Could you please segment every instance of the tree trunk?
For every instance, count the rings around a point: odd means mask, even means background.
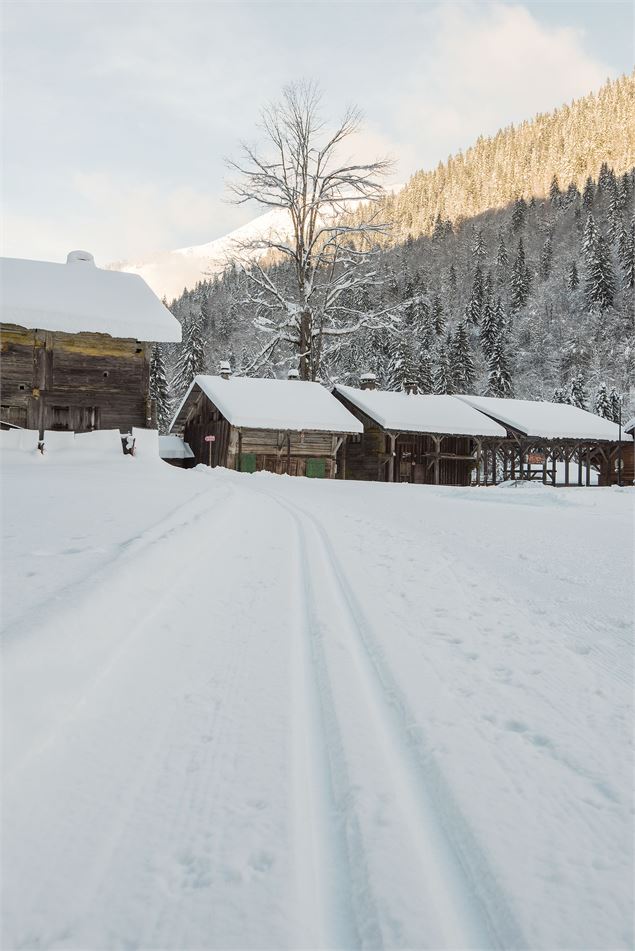
[[[311,380],[311,315],[309,310],[302,311],[300,322],[300,337],[299,348],[300,352],[299,371],[300,380]]]

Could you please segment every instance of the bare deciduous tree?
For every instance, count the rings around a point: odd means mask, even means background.
[[[300,83],[285,87],[281,101],[264,108],[261,117],[266,152],[243,144],[241,159],[228,163],[236,178],[229,187],[236,203],[253,201],[266,208],[286,210],[290,219],[285,233],[271,234],[240,243],[235,257],[246,278],[244,303],[254,308],[256,327],[267,333],[267,340],[253,366],[262,365],[280,346],[288,348],[298,361],[301,379],[317,379],[326,350],[362,327],[391,321],[389,317],[354,307],[354,289],[363,283],[366,287],[380,282],[373,265],[377,236],[387,231],[387,224],[376,221],[372,205],[383,193],[382,179],[391,166],[386,159],[362,165],[342,158],[342,145],[359,129],[361,116],[357,108],[348,108],[338,126],[330,133],[319,114],[321,94],[314,83]],[[362,203],[368,213],[361,222],[350,213]],[[288,266],[274,269],[264,265],[270,256]]]

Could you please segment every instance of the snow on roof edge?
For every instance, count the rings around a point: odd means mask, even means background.
[[[268,379],[249,377],[232,377],[226,380],[214,375],[200,374],[194,378],[176,410],[169,428],[171,432],[191,394],[194,386],[198,387],[219,410],[232,426],[243,428],[353,434],[360,434],[364,431],[361,422],[342,405],[325,386],[319,383],[311,381]],[[250,415],[243,406],[229,403],[223,398],[235,396],[238,404],[252,400],[248,392],[252,384],[265,384],[261,392],[261,405],[268,395],[267,386],[271,383],[270,395],[282,393],[281,388],[298,387],[298,393],[303,393],[309,400],[304,408],[301,401],[295,401],[288,415],[279,413],[280,407],[274,398],[273,413],[268,419],[264,408],[263,415]],[[249,386],[232,391],[232,384],[249,382]],[[254,385],[253,401],[257,399],[256,389]],[[316,401],[322,404],[315,407]],[[303,419],[302,412],[307,414]],[[294,412],[298,415],[293,419]]]

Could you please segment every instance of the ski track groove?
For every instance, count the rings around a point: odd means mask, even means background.
[[[432,863],[437,869],[433,886],[440,904],[445,905],[443,927],[448,929],[449,947],[468,947],[518,949],[525,948],[526,944],[505,897],[501,892],[482,852],[426,746],[423,732],[419,726],[413,728],[414,718],[403,693],[389,669],[368,623],[346,578],[326,532],[313,516],[298,505],[265,490],[264,494],[273,500],[294,519],[302,543],[304,572],[310,572],[305,584],[309,597],[315,597],[306,544],[307,525],[319,544],[323,562],[331,573],[362,658],[363,677],[366,681],[366,698],[372,698],[376,720],[382,721],[394,753],[392,766],[409,786],[398,791],[397,802],[406,794],[414,807],[420,839],[434,855]],[[320,674],[322,697],[328,678],[328,665],[322,648],[322,658],[315,658],[318,637],[312,634],[313,652]],[[352,842],[355,868],[364,867],[362,834],[357,831]],[[377,944],[376,935],[380,926],[377,922],[361,947],[384,947],[381,939]],[[345,751],[340,736],[337,758],[346,770]],[[329,695],[328,709],[336,722],[337,714],[334,699]],[[461,931],[467,921],[463,935],[455,934],[456,918],[462,919]],[[370,888],[366,875],[363,891]],[[360,893],[352,897],[359,902]]]

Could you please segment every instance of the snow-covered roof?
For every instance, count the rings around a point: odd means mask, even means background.
[[[175,434],[159,435],[159,454],[161,459],[185,459],[194,458],[194,454],[190,446],[179,436]]]
[[[419,395],[368,389],[364,390],[339,384],[334,389],[383,428],[391,431],[478,436],[505,436],[506,432],[502,427],[456,398],[448,395]]]
[[[635,437],[635,416],[633,416],[625,423],[623,427],[623,431],[632,435]]]
[[[173,426],[194,387],[200,388],[233,426],[264,429],[304,431],[319,431],[341,433],[362,433],[363,426],[326,388],[317,382],[232,377],[225,379],[218,376],[199,375],[195,378],[174,417]]]
[[[2,321],[27,328],[72,333],[86,332],[107,334],[113,337],[150,341],[181,341],[181,326],[140,276],[96,267],[92,255],[86,252],[71,252],[65,264],[10,258],[0,258],[0,304]]]
[[[462,395],[459,399],[495,419],[531,437],[550,439],[562,438],[619,441],[619,427],[614,423],[572,405],[557,403],[505,398]]]

